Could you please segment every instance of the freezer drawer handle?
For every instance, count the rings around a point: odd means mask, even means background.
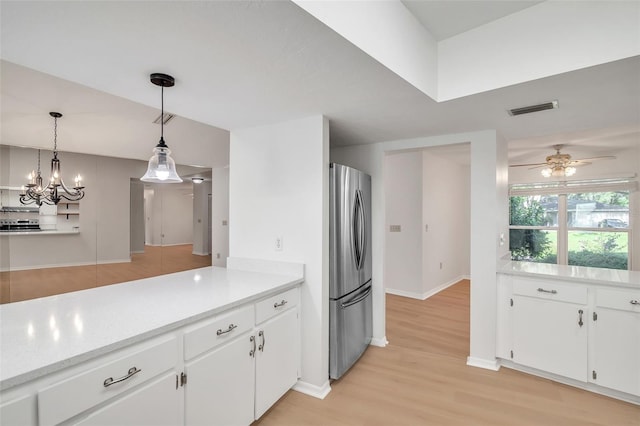
[[[366,298],[372,290],[370,286],[362,295],[350,301],[345,303],[341,303],[341,307],[344,308],[351,306],[360,302]]]
[[[555,290],[547,290],[542,288],[538,288],[537,291],[540,292],[553,294],[557,294],[557,291]]]
[[[134,375],[142,371],[141,369],[137,369],[137,367],[133,366],[128,370],[128,374],[120,378],[114,380],[112,377],[110,377],[104,380],[103,385],[104,387],[108,387],[114,384],[124,381],[128,379]]]
[[[219,336],[228,333],[232,331],[238,326],[232,323],[231,323],[226,330],[218,329],[216,333],[218,337]]]
[[[637,300],[630,300],[630,304],[635,305],[640,305],[640,302]]]
[[[276,309],[285,305],[288,303],[286,299],[285,301],[284,298],[282,301],[278,303],[274,303],[274,309]]]

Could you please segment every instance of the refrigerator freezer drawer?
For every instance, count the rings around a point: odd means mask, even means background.
[[[372,303],[371,286],[370,284],[354,294],[337,300],[330,300],[330,360],[329,377],[335,379],[341,377],[362,355],[371,341],[372,333]]]

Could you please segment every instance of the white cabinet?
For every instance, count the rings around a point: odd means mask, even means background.
[[[281,397],[295,384],[298,378],[299,343],[298,313],[296,309],[291,309],[264,323],[258,327],[257,340],[258,348],[256,356],[255,420],[260,417]]]
[[[254,396],[254,356],[256,348],[255,337],[253,333],[254,319],[254,308],[251,304],[210,320],[206,320],[186,330],[184,339],[185,365],[187,380],[185,387],[185,424],[190,425],[249,425],[253,420]]]
[[[592,317],[593,343],[593,355],[589,380],[596,384],[640,396],[640,291],[629,291],[598,289],[596,293],[596,300],[594,312]]]
[[[185,388],[185,425],[248,425],[263,414],[296,383],[298,378],[299,352],[298,288],[268,298],[253,305],[235,310],[220,318],[208,320],[189,328],[185,333],[185,370],[187,377]]]
[[[1,425],[79,425],[86,426],[109,425],[249,425],[279,399],[298,379],[300,344],[298,309],[299,289],[295,288],[258,301],[239,306],[192,325],[188,325],[143,342],[134,344],[114,352],[3,392],[0,405]]]
[[[164,373],[171,371],[175,381],[175,367],[177,363],[177,339],[173,336],[142,344],[121,352],[115,357],[109,357],[108,361],[100,362],[95,368],[81,369],[79,372],[39,390],[38,395],[38,403],[39,421],[41,425],[54,425],[87,411],[112,398],[121,397],[130,390]],[[170,387],[175,395],[175,384]]]
[[[640,397],[640,290],[619,288],[574,282],[567,282],[515,276],[500,276],[498,280],[497,316],[498,322],[496,353],[500,357],[517,365],[530,367],[542,372],[573,379],[584,384],[586,388],[596,390],[591,384],[600,386],[597,390],[601,392],[606,388]]]
[[[587,306],[587,288],[553,282],[516,280],[513,285],[513,304],[512,308],[513,332],[513,362],[583,381],[587,379]]]
[[[172,426],[180,424],[180,407],[175,385],[176,377],[175,373],[171,372],[147,384],[88,416],[84,419],[72,424],[80,426]]]

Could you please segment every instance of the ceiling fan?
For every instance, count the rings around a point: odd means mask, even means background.
[[[615,156],[603,156],[580,159],[572,160],[571,155],[559,152],[564,146],[562,143],[551,146],[557,153],[547,156],[544,163],[519,164],[510,166],[511,167],[529,167],[529,169],[534,169],[544,167],[541,171],[541,174],[545,177],[557,177],[572,176],[576,171],[576,166],[590,165],[593,161],[605,159],[615,159]]]

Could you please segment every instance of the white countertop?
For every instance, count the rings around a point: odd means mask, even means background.
[[[244,271],[214,267],[198,269],[38,299],[0,305],[0,391],[39,377],[177,328],[222,311],[285,290],[303,282],[303,274],[289,275]]]
[[[30,235],[59,235],[76,234],[80,233],[79,229],[75,229],[71,230],[57,230],[23,231],[4,231],[0,232],[0,236],[14,236],[21,235],[19,236]]]
[[[541,277],[566,281],[573,281],[594,284],[640,289],[640,272],[636,271],[621,270],[587,267],[516,261],[507,261],[503,265],[499,265],[498,272],[503,274],[536,277]]]

